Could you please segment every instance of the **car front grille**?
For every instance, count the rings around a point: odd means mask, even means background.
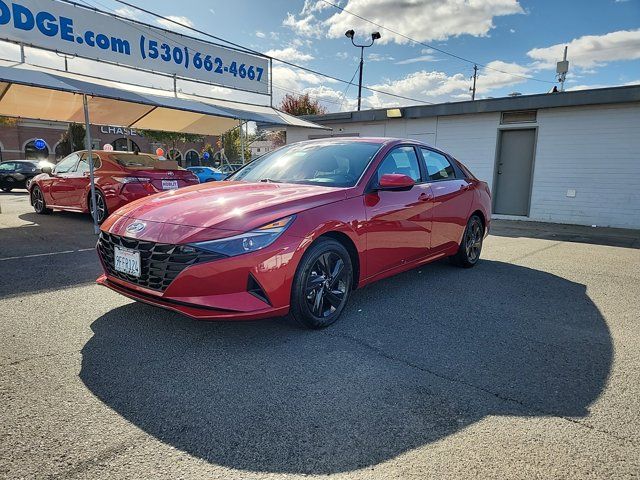
[[[167,288],[180,272],[189,266],[200,263],[225,257],[223,255],[202,251],[189,246],[143,241],[101,232],[98,242],[97,249],[109,275],[143,287],[162,292]],[[126,248],[140,252],[141,268],[140,277],[129,275],[115,270],[114,261],[114,246]]]

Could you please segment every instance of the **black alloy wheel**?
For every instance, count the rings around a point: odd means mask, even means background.
[[[327,238],[320,240],[309,248],[300,263],[293,282],[291,308],[291,315],[304,326],[315,329],[324,328],[334,323],[339,317],[348,299],[353,283],[353,269],[350,257],[344,246],[335,240]]]
[[[484,235],[484,227],[482,221],[478,215],[473,215],[468,221],[459,249],[456,255],[451,258],[454,264],[467,268],[473,267],[478,261],[480,257]]]
[[[4,180],[4,184],[1,189],[5,192],[11,192],[13,188],[16,188],[16,182],[14,178],[10,176],[6,176]]]
[[[43,194],[39,186],[36,185],[31,191],[31,202],[33,206],[36,213],[39,214],[49,214],[51,211],[46,205]]]

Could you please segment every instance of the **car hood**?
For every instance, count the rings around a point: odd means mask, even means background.
[[[346,199],[346,189],[328,187],[293,184],[265,183],[252,183],[228,181],[207,183],[166,192],[135,201],[117,210],[114,214],[132,219],[200,228],[214,228],[219,230],[248,231],[280,218],[322,205]]]

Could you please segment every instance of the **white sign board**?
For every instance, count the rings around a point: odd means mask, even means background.
[[[22,0],[13,2],[0,0],[0,40],[6,40],[99,61],[105,61],[212,83],[227,87],[265,94],[269,94],[269,62],[267,58],[238,51],[146,25],[128,21],[103,13],[53,0]]]

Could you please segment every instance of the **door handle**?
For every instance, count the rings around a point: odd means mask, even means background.
[[[426,201],[430,201],[433,197],[431,194],[425,193],[421,193],[418,198],[420,202],[421,201],[426,202]]]

